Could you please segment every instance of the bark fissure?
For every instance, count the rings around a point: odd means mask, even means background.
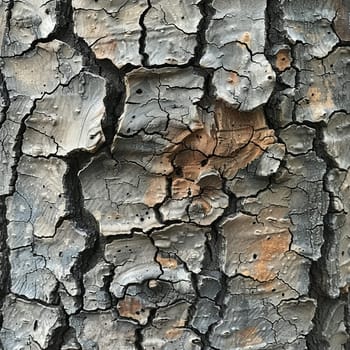
[[[238,4],[217,0],[153,0],[93,1],[83,0],[21,1],[5,0],[0,3],[0,324],[0,347],[11,350],[18,347],[39,350],[144,349],[242,350],[246,349],[329,350],[349,347],[349,247],[348,228],[350,164],[347,147],[350,141],[348,81],[349,6],[342,0],[320,4],[316,1],[248,0]]]

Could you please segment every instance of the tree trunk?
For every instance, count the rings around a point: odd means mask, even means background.
[[[350,4],[348,0],[44,0],[0,0],[0,304],[0,346],[5,350],[138,350],[201,350],[273,349],[278,350],[349,350],[350,216],[350,150]]]

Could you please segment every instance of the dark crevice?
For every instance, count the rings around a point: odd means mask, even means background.
[[[325,316],[325,311],[329,305],[333,303],[336,296],[331,294],[337,293],[337,282],[334,286],[334,280],[335,276],[328,276],[327,262],[331,259],[331,254],[330,250],[334,247],[336,240],[339,239],[334,230],[332,222],[332,217],[335,212],[333,197],[333,193],[329,192],[327,186],[327,176],[332,169],[336,168],[336,164],[326,151],[323,141],[323,124],[312,124],[316,131],[316,136],[313,147],[318,157],[322,159],[326,165],[326,171],[323,180],[323,189],[329,196],[329,204],[327,212],[323,220],[323,236],[324,242],[321,248],[321,256],[319,260],[312,262],[310,272],[310,296],[317,300],[317,306],[315,316],[313,320],[314,328],[307,337],[308,350],[316,350],[329,349],[326,341],[322,339],[322,323]]]
[[[126,95],[123,77],[118,69],[114,66],[110,60],[97,60],[97,64],[100,69],[100,75],[106,79],[106,96],[104,100],[106,111],[104,120],[102,122],[102,129],[106,139],[105,143],[109,149],[111,147],[117,128],[119,119],[122,114],[124,110],[125,99]]]
[[[23,154],[22,149],[24,134],[26,130],[26,125],[25,123],[28,118],[32,115],[34,110],[35,110],[37,101],[41,99],[40,98],[34,100],[30,109],[29,113],[26,114],[21,120],[21,124],[15,139],[15,141],[13,149],[15,155],[14,158],[14,163],[12,167],[11,166],[12,172],[12,176],[10,182],[10,195],[14,194],[16,184],[18,177],[18,170],[17,172],[18,165]]]
[[[225,297],[227,296],[228,284],[229,279],[228,278],[225,274],[221,272],[220,277],[220,284],[221,288],[215,300],[216,305],[219,307],[219,319],[221,320],[211,325],[208,330],[206,334],[206,338],[208,343],[210,344],[210,336],[213,332],[215,327],[220,323],[220,321],[224,320],[225,312],[227,307],[225,304]]]
[[[204,110],[208,112],[209,112],[210,105],[211,106],[215,105],[215,100],[216,102],[214,95],[215,88],[213,84],[212,85],[212,80],[214,72],[214,70],[210,69],[196,68],[198,69],[195,69],[198,73],[204,77],[203,95],[202,100],[198,102],[198,106],[199,106]]]
[[[102,129],[105,137],[105,141],[100,147],[98,154],[102,152],[111,153],[111,148],[121,114],[123,113],[125,96],[124,75],[109,59],[96,59],[95,55],[85,41],[74,33],[73,22],[73,12],[71,0],[67,0],[63,8],[66,19],[60,31],[56,32],[56,38],[65,42],[76,49],[83,56],[83,69],[100,76],[104,78],[106,82],[106,95],[104,99],[105,113],[102,123]],[[76,278],[80,283],[80,287],[83,295],[85,291],[84,286],[82,282],[83,274],[95,266],[97,262],[103,259],[106,240],[99,232],[99,225],[95,218],[84,207],[84,200],[81,185],[78,176],[79,171],[86,166],[94,155],[90,153],[82,151],[76,151],[70,153],[65,159],[68,166],[68,171],[64,179],[64,184],[69,214],[68,218],[74,220],[78,228],[83,230],[88,234],[87,249],[80,254],[72,272]],[[111,283],[111,277],[107,282]]]
[[[55,11],[57,18],[55,27],[52,31],[47,37],[43,38],[39,38],[32,41],[29,48],[26,49],[19,54],[13,56],[7,57],[9,58],[24,56],[35,48],[38,43],[47,43],[52,41],[56,39],[66,41],[61,39],[63,38],[67,40],[70,36],[70,32],[69,28],[73,25],[72,17],[71,4],[71,0],[62,0],[56,2],[56,6]],[[8,37],[10,29],[10,20],[12,15],[11,11],[13,7],[15,2],[14,0],[10,0],[9,3],[7,19],[6,34]],[[1,56],[6,57],[8,56]]]
[[[49,341],[49,345],[47,349],[54,350],[60,350],[64,339],[63,334],[67,331],[68,327],[68,315],[62,310],[60,310],[60,316],[57,322],[61,322],[60,328],[59,326],[52,335],[51,339]]]
[[[2,43],[0,40],[0,54],[3,50],[4,45],[6,45],[6,41],[10,40],[9,39],[9,34],[11,26],[10,25],[11,20],[12,16],[12,10],[14,6],[15,1],[13,0],[9,0],[8,3],[7,9],[4,11],[8,12],[6,14],[6,24],[4,30],[4,38],[0,38],[3,39],[4,39]],[[2,57],[1,55],[0,57]]]
[[[1,73],[1,69],[0,71],[0,128],[1,128],[6,119],[6,117],[7,111],[10,105],[10,99],[8,91],[6,85],[5,76]]]
[[[204,53],[205,47],[207,43],[206,40],[206,32],[209,26],[211,18],[215,13],[215,9],[211,5],[212,0],[201,0],[198,6],[202,15],[202,18],[199,23],[197,30],[197,46],[195,47],[194,56],[190,61],[190,65],[198,67],[200,66],[200,61]]]
[[[221,264],[220,260],[224,243],[222,235],[220,233],[219,225],[220,217],[211,226],[210,239],[207,239],[206,243],[206,248],[202,265],[202,270],[198,277],[207,279],[208,286],[204,283],[201,287],[197,287],[198,291],[196,292],[202,297],[210,297],[219,308],[220,319],[223,320],[224,308],[224,300],[227,288],[227,278],[221,270]],[[205,346],[210,346],[210,335],[212,334],[215,327],[220,321],[217,321],[210,325],[206,333],[200,336],[202,341]],[[229,200],[232,208],[234,206],[233,201]]]
[[[3,304],[4,298],[8,293],[10,288],[9,283],[10,285],[9,272],[10,274],[9,252],[9,248],[7,244],[7,231],[6,208],[6,196],[0,196],[0,256],[0,309]],[[1,328],[2,320],[0,314],[0,330]]]
[[[276,75],[276,82],[272,93],[266,105],[264,105],[264,111],[268,125],[275,130],[282,126],[278,123],[281,122],[275,117],[281,102],[278,93],[290,88],[281,81],[280,74],[284,73],[277,70],[274,64],[275,60],[275,56],[274,47],[281,45],[289,45],[289,44],[280,28],[282,28],[282,18],[283,14],[281,9],[280,0],[272,0],[267,3],[267,8],[265,13],[266,29],[266,38],[264,54],[271,65]]]
[[[135,332],[135,338],[136,338],[135,342],[135,346],[137,350],[144,350],[143,345],[142,347],[143,337],[142,333],[143,327],[138,327]]]
[[[68,170],[64,177],[63,181],[65,193],[67,200],[67,209],[69,213],[65,219],[70,219],[75,223],[77,228],[83,230],[87,235],[87,239],[86,243],[87,249],[80,253],[72,272],[76,280],[80,282],[80,286],[84,292],[82,282],[82,274],[89,268],[87,267],[91,260],[91,256],[95,253],[96,247],[99,243],[99,226],[95,219],[88,211],[84,209],[83,202],[83,198],[81,186],[78,176],[78,173],[82,166],[82,162],[85,155],[85,162],[89,156],[81,152],[66,159]]]
[[[6,17],[6,25],[5,27],[6,35],[8,35],[8,31],[9,33],[11,27],[10,24],[12,16],[12,10],[14,6],[15,0],[8,0],[8,6],[6,10],[5,11],[7,12]]]
[[[65,14],[67,18],[65,22],[65,26],[60,28],[62,30],[56,33],[56,37],[77,50],[83,56],[83,69],[100,76],[106,80],[106,95],[104,99],[105,111],[105,115],[102,121],[102,127],[105,138],[105,141],[101,148],[105,147],[108,152],[114,138],[119,118],[123,112],[124,108],[125,95],[124,74],[128,71],[124,66],[124,70],[120,70],[108,59],[97,59],[94,53],[85,41],[74,33],[73,22],[73,11],[71,3],[71,0],[67,0],[67,3],[65,7]],[[136,69],[133,65],[130,69]]]
[[[144,23],[145,19],[146,16],[148,12],[152,7],[151,0],[147,0],[148,7],[141,15],[139,20],[139,24],[141,28],[141,34],[139,40],[139,53],[142,57],[141,62],[143,66],[147,67],[149,64],[148,60],[149,56],[146,52],[146,45],[147,29]]]
[[[284,90],[288,91],[290,87],[286,85],[280,80],[279,76],[282,72],[278,71],[274,66],[275,58],[274,48],[282,45],[286,47],[290,46],[283,28],[283,15],[280,0],[272,0],[268,2],[266,14],[267,32],[265,50],[265,54],[273,68],[277,76],[275,88],[267,104],[264,109],[269,126],[276,129],[290,125],[292,121],[296,122],[295,108],[292,101],[291,106],[292,119],[290,116],[289,120],[279,120],[278,113],[281,103],[280,93]],[[325,287],[327,277],[324,275],[326,270],[324,265],[328,256],[327,251],[331,245],[335,238],[334,233],[331,228],[329,219],[331,214],[332,208],[330,203],[329,205],[328,212],[324,217],[323,223],[324,227],[324,238],[325,242],[321,249],[321,258],[317,261],[312,262],[309,276],[310,280],[310,297],[317,299],[317,305],[315,317],[313,321],[314,325],[313,329],[306,337],[307,347],[311,350],[324,350],[329,349],[323,339],[322,341],[320,319],[324,309],[330,300]],[[324,187],[323,191],[327,192],[325,186],[326,176],[330,169],[334,167],[334,161],[326,154],[322,139],[322,131],[323,123],[318,123],[304,122],[300,124],[310,127],[316,130],[316,136],[313,148],[319,158],[323,159],[327,167],[323,180]],[[292,58],[292,67],[296,68],[295,86],[299,86],[300,72],[295,65],[297,61],[297,57],[295,57],[295,46],[291,46],[290,51]]]

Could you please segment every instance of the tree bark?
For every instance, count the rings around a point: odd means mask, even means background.
[[[349,350],[350,216],[350,155],[350,5],[348,0],[170,0],[0,0],[0,348],[7,350],[153,350],[229,350],[258,349],[281,350]]]

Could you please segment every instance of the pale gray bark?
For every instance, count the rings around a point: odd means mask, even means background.
[[[349,1],[345,0],[94,0],[0,0],[0,348],[7,350],[159,350],[260,350],[350,350],[349,331],[350,236],[349,231],[350,55]]]

